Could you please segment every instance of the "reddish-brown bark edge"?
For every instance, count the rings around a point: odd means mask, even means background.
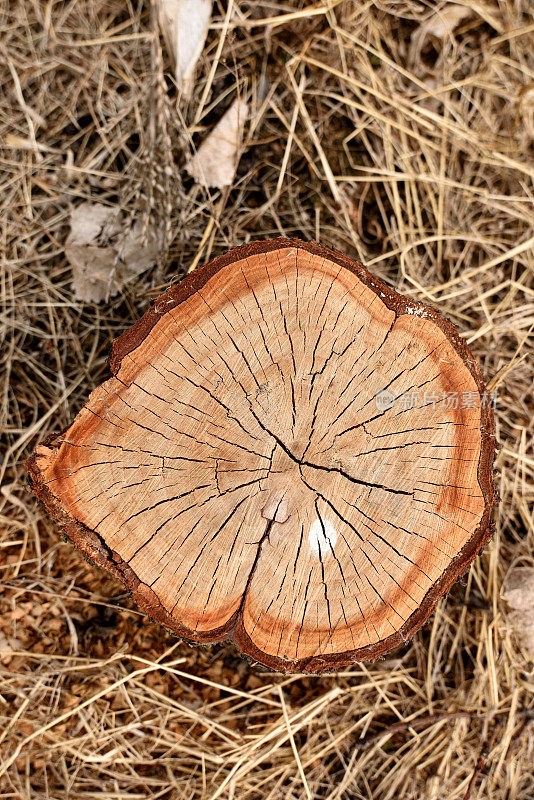
[[[298,660],[288,660],[269,655],[258,649],[245,631],[239,611],[223,626],[206,634],[200,634],[184,627],[165,610],[154,592],[141,582],[131,568],[113,551],[109,548],[98,534],[64,512],[58,499],[48,489],[37,466],[34,452],[26,463],[32,492],[41,500],[64,534],[95,564],[103,568],[126,586],[137,605],[148,615],[188,641],[199,643],[214,642],[229,639],[235,643],[244,655],[275,671],[319,673],[343,668],[356,661],[374,660],[410,639],[432,613],[438,601],[466,571],[476,556],[494,535],[493,511],[497,500],[493,479],[493,465],[495,449],[493,409],[479,368],[469,348],[452,323],[433,308],[398,294],[356,262],[339,252],[312,242],[281,238],[273,240],[254,242],[236,248],[191,273],[158,297],[150,310],[133,326],[114,341],[109,363],[112,375],[118,373],[123,358],[138,347],[165,313],[180,304],[197,291],[222,268],[257,254],[294,247],[327,259],[355,273],[361,281],[378,295],[384,304],[398,316],[406,313],[431,319],[444,333],[473,376],[482,399],[481,424],[481,451],[478,468],[478,480],[485,502],[485,509],[477,529],[437,582],[432,585],[420,606],[397,632],[372,645],[341,653],[316,656]],[[50,448],[60,445],[64,431],[49,436],[41,444]]]

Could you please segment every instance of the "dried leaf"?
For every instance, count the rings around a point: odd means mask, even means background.
[[[248,105],[242,100],[236,99],[231,106],[199,147],[197,153],[186,163],[186,168],[190,175],[198,182],[210,187],[221,188],[232,184],[236,171],[244,126],[248,113]]]
[[[412,34],[408,57],[409,62],[413,64],[420,62],[421,51],[429,37],[435,37],[443,42],[451,36],[455,28],[466,18],[472,14],[472,9],[466,6],[460,5],[453,3],[449,3],[444,5],[441,9],[437,10],[418,27]]]
[[[507,618],[522,646],[531,659],[534,660],[534,568],[528,567],[520,567],[513,570],[508,576],[502,591],[502,597],[511,609]]]
[[[202,52],[208,30],[212,7],[212,0],[157,0],[159,23],[166,45],[174,64],[176,81],[178,86],[186,97],[190,96],[192,89],[195,66]]]
[[[157,237],[151,229],[144,231],[140,220],[135,221],[132,225],[127,223],[121,210],[107,207],[101,204],[85,202],[72,210],[70,220],[71,230],[65,244],[65,252],[73,271],[73,287],[77,299],[97,303],[117,294],[123,285],[133,277],[154,264],[158,253]]]

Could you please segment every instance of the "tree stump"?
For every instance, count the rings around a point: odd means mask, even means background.
[[[246,656],[277,670],[318,672],[377,657],[411,637],[491,535],[495,494],[492,477],[494,446],[492,409],[478,366],[453,326],[434,310],[400,296],[343,254],[295,240],[277,240],[242,246],[191,274],[160,297],[141,320],[114,342],[110,363],[112,377],[95,390],[70,427],[39,445],[28,463],[32,489],[77,547],[124,583],[144,612],[187,639],[198,643],[232,639]]]

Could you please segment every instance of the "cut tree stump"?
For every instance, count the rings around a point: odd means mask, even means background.
[[[495,494],[492,476],[494,450],[493,413],[478,365],[452,325],[434,310],[398,295],[359,265],[337,252],[295,240],[278,240],[242,246],[194,272],[157,299],[152,309],[114,343],[110,363],[112,377],[95,390],[70,427],[40,444],[28,462],[31,485],[66,534],[92,560],[124,583],[144,612],[187,639],[198,643],[232,639],[246,656],[277,670],[319,672],[378,657],[410,638],[491,536]]]

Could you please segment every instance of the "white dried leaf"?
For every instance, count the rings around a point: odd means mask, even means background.
[[[410,46],[408,56],[409,62],[413,64],[420,62],[420,57],[421,51],[429,37],[434,37],[443,42],[447,39],[452,36],[454,29],[465,19],[472,14],[472,8],[454,3],[448,3],[441,8],[437,10],[418,27],[411,35]]]
[[[237,98],[199,147],[197,152],[186,164],[187,171],[197,182],[210,187],[221,188],[232,184],[236,171],[245,123],[248,113],[248,107],[247,103]]]
[[[514,569],[508,576],[502,590],[502,597],[510,608],[507,619],[525,651],[533,661],[534,659],[534,568],[528,567],[520,567]]]
[[[96,203],[84,202],[71,210],[70,219],[71,232],[67,240],[67,244],[71,243],[77,245],[87,245],[95,243],[99,239],[105,236],[112,237],[120,228],[118,220],[121,213],[119,209],[112,208]]]
[[[176,81],[178,86],[186,97],[190,96],[192,90],[195,66],[202,52],[207,34],[212,10],[212,0],[157,0],[159,23],[168,50],[174,64]]]
[[[84,202],[72,210],[70,218],[70,232],[65,244],[65,253],[73,271],[73,286],[76,297],[80,300],[97,303],[117,294],[126,282],[155,263],[158,252],[157,236],[153,230],[144,231],[140,219],[129,225],[121,210],[107,207],[101,204]]]

